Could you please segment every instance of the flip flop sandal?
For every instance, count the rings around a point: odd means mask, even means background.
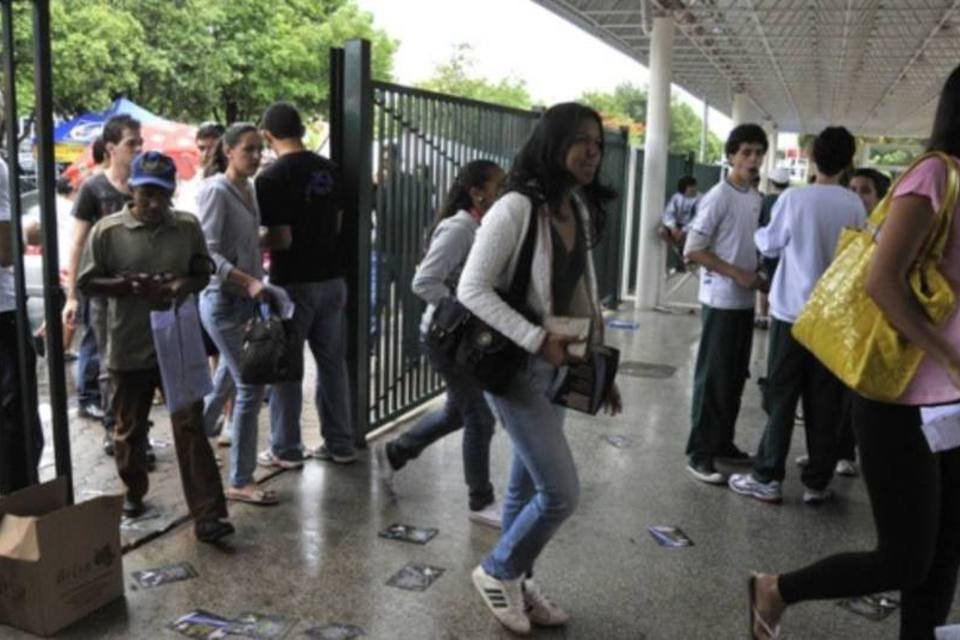
[[[753,640],[778,640],[780,637],[780,629],[779,625],[772,628],[761,616],[756,606],[756,573],[748,579],[749,608],[749,637]],[[765,639],[757,634],[755,629],[758,623],[762,631],[766,635]]]
[[[274,491],[267,489],[257,489],[249,493],[238,491],[234,489],[230,489],[225,493],[228,500],[247,503],[262,506],[269,506],[279,504],[279,497]]]

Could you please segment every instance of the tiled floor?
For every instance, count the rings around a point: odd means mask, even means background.
[[[676,367],[672,377],[621,377],[626,413],[615,419],[568,414],[567,431],[579,468],[583,494],[578,512],[563,526],[538,563],[538,581],[574,616],[566,630],[538,631],[536,637],[593,640],[659,640],[730,639],[746,637],[746,578],[750,569],[788,570],[835,551],[868,548],[874,543],[869,506],[860,480],[836,479],[837,501],[818,508],[804,506],[796,468],[789,465],[782,506],[768,506],[694,481],[683,471],[693,359],[700,328],[696,316],[623,312],[618,317],[640,323],[637,330],[609,330],[609,342],[622,349],[625,360]],[[458,434],[432,447],[397,476],[398,499],[392,500],[378,484],[367,456],[348,468],[311,460],[303,471],[282,473],[267,483],[284,498],[278,507],[233,506],[231,512],[239,532],[223,550],[198,544],[185,525],[125,555],[126,599],[105,608],[63,632],[65,638],[176,638],[168,623],[197,607],[230,617],[245,611],[284,615],[296,623],[287,638],[304,638],[305,629],[332,621],[356,625],[373,639],[478,639],[507,637],[474,593],[468,574],[496,540],[496,532],[468,522]],[[790,611],[784,627],[790,638],[812,640],[849,638],[896,639],[898,615],[881,622],[869,622],[828,602],[801,604]],[[74,434],[79,496],[87,489],[117,487],[109,465],[98,452],[96,428],[84,426]],[[148,590],[134,588],[130,571],[188,560],[200,572],[197,578]],[[743,449],[755,449],[763,424],[755,378],[749,381],[736,439]],[[404,591],[385,585],[390,576],[410,562],[442,567],[445,571],[425,592]],[[165,508],[183,511],[171,449],[163,450],[152,495]],[[437,537],[424,546],[384,540],[376,533],[394,522],[439,528]],[[662,524],[681,526],[694,541],[693,548],[659,548],[645,528]],[[495,483],[502,490],[510,449],[505,433],[497,430],[492,458]],[[155,437],[169,441],[167,422],[158,414]],[[804,452],[802,429],[797,428],[792,456]],[[757,347],[753,373],[761,372],[762,344]],[[0,637],[21,638],[23,634],[0,626]],[[605,438],[624,435],[618,448]],[[304,429],[313,436],[317,425],[312,421]],[[266,413],[261,415],[261,432],[266,431]]]

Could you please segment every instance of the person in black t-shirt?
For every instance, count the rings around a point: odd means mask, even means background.
[[[87,333],[92,332],[96,347],[96,354],[89,347],[83,349],[77,364],[79,372],[92,365],[88,360],[95,355],[99,357],[100,406],[93,403],[81,403],[79,415],[102,420],[106,430],[103,448],[108,455],[114,455],[113,429],[115,421],[112,409],[112,387],[105,361],[107,339],[106,324],[106,298],[81,299],[76,289],[76,278],[79,262],[91,228],[102,218],[120,211],[132,198],[128,184],[132,160],[139,152],[143,143],[139,121],[128,115],[116,115],[107,120],[102,131],[103,148],[110,166],[83,182],[71,213],[75,217],[73,241],[68,272],[67,299],[63,312],[64,326],[75,326],[79,320],[87,325]]]
[[[329,160],[306,149],[302,141],[305,130],[299,114],[291,104],[279,102],[268,108],[261,121],[262,135],[279,159],[258,175],[255,183],[262,224],[268,228],[262,244],[271,251],[270,282],[285,288],[295,305],[293,324],[301,339],[307,341],[315,359],[318,373],[315,399],[324,443],[310,454],[317,458],[347,465],[355,460],[346,359],[346,333],[345,312],[347,293],[342,264],[341,239],[342,216],[338,167]],[[271,447],[257,458],[262,465],[278,467],[299,464],[303,457],[300,428],[300,419],[303,399],[301,381],[274,384],[270,402],[271,424]]]

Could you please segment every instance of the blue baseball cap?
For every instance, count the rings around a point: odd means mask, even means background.
[[[166,189],[172,192],[176,190],[176,167],[173,160],[168,156],[158,151],[147,151],[139,154],[134,158],[131,167],[131,173],[128,183],[131,188],[147,185],[155,185]]]

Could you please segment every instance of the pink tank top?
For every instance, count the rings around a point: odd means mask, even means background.
[[[898,403],[910,405],[932,405],[960,401],[960,391],[951,381],[945,369],[930,356],[925,356],[915,376]],[[942,161],[935,157],[922,162],[901,181],[894,191],[895,197],[911,194],[928,198],[934,210],[939,210],[946,189],[947,171]],[[960,202],[958,202],[941,264],[942,271],[960,301]],[[960,351],[960,304],[938,330],[956,350]],[[960,166],[960,160],[954,159]]]

